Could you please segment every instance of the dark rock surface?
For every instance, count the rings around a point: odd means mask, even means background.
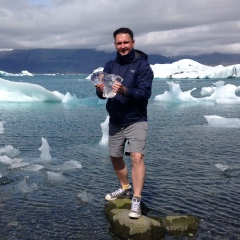
[[[150,240],[153,239],[162,239],[168,234],[177,237],[185,235],[186,236],[194,236],[198,230],[199,222],[198,218],[194,216],[183,215],[177,216],[146,216],[149,210],[147,206],[142,203],[141,207],[143,215],[138,219],[130,219],[128,216],[131,205],[131,199],[118,199],[114,201],[107,202],[105,206],[104,211],[109,222],[110,226],[112,230],[116,235],[122,239],[139,239],[137,240],[146,239]]]

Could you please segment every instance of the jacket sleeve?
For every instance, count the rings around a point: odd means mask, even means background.
[[[106,99],[105,96],[104,98],[102,93],[103,92],[101,92],[96,89],[96,95],[101,99]]]
[[[153,72],[148,62],[146,61],[142,61],[137,69],[137,86],[134,88],[127,88],[127,92],[126,92],[125,96],[131,99],[139,101],[144,101],[148,100],[151,96],[152,83],[154,76]]]

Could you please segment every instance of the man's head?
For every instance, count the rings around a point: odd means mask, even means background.
[[[115,40],[114,44],[116,49],[119,54],[123,56],[129,53],[134,47],[135,42],[133,32],[128,28],[118,28],[113,34],[114,40]]]

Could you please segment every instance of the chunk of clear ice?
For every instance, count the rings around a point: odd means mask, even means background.
[[[94,85],[102,83],[104,84],[103,95],[103,97],[107,98],[111,98],[115,97],[116,93],[112,92],[112,85],[117,81],[121,83],[123,80],[123,78],[121,76],[113,74],[109,74],[101,71],[97,72],[94,72],[91,76],[91,80]]]

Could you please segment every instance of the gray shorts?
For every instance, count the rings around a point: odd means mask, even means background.
[[[145,120],[144,122],[140,122],[134,123],[125,127],[124,127],[120,125],[116,125],[109,123],[109,152],[110,156],[115,157],[121,157],[125,154],[128,155],[132,152],[142,153],[144,156],[146,140],[148,127],[148,124]]]

